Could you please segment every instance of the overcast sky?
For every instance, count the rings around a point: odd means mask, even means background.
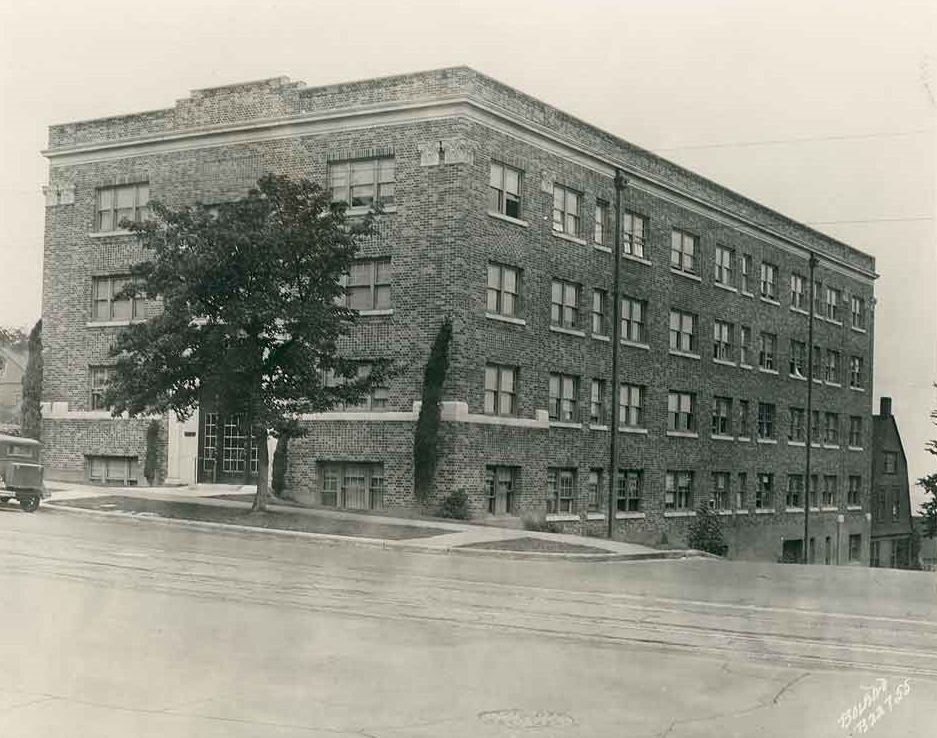
[[[157,0],[146,3],[0,0],[0,324],[26,327],[40,317],[44,203],[40,188],[48,179],[43,157],[49,124],[168,107],[192,89],[282,75],[314,85],[453,65],[466,64],[681,164],[877,257],[875,396],[891,395],[914,478],[937,469],[937,459],[923,452],[924,441],[937,435],[927,415],[936,402],[931,383],[937,379],[937,244],[934,237],[937,208],[937,3],[932,0],[552,0],[392,2]]]

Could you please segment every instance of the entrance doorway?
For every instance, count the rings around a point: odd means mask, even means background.
[[[198,481],[208,483],[242,484],[256,482],[258,458],[256,444],[252,439],[250,457],[248,461],[246,445],[247,436],[246,417],[244,413],[234,413],[224,414],[206,408],[200,414],[199,437]],[[248,462],[250,466],[248,477],[246,474]]]
[[[782,544],[782,563],[800,563],[803,559],[803,543],[802,539],[785,539]]]

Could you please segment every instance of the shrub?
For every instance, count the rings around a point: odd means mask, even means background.
[[[464,489],[456,489],[448,494],[443,500],[440,506],[438,513],[440,517],[461,520],[467,520],[471,517],[468,496]]]
[[[288,450],[289,436],[285,431],[278,436],[272,462],[272,467],[271,488],[274,495],[281,498],[286,487],[286,475],[288,456]]]
[[[558,524],[554,522],[548,521],[542,516],[530,515],[524,515],[522,518],[522,525],[525,530],[537,532],[562,533],[562,527]]]
[[[414,437],[414,490],[416,499],[422,506],[430,496],[437,463],[437,448],[440,419],[440,403],[444,383],[448,368],[448,350],[452,334],[452,321],[447,317],[442,323],[432,346],[425,370],[422,393],[422,402]]]
[[[697,514],[690,525],[688,535],[688,544],[690,548],[721,556],[725,555],[727,548],[723,535],[719,518],[707,505],[702,505],[697,509]]]
[[[144,476],[147,481],[148,485],[152,486],[157,477],[158,453],[158,448],[160,425],[160,421],[154,419],[148,424],[146,432],[146,444],[144,464]]]

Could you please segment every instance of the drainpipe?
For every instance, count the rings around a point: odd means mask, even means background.
[[[615,216],[615,239],[612,302],[611,310],[612,320],[612,380],[611,384],[612,410],[610,441],[609,481],[607,515],[607,537],[612,540],[614,531],[616,507],[616,484],[618,469],[618,440],[620,420],[619,369],[621,318],[620,296],[622,221],[622,203],[623,191],[627,182],[621,170],[616,168],[614,183],[616,193]]]
[[[812,397],[814,368],[813,364],[814,346],[814,321],[815,281],[814,277],[817,260],[812,252],[809,261],[809,282],[810,286],[808,310],[809,314],[808,323],[808,357],[806,415],[806,441],[804,523],[803,562],[809,565],[809,519],[810,497],[811,461],[812,433]]]

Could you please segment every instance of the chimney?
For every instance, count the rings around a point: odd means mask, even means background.
[[[881,417],[890,417],[892,413],[892,398],[884,396],[880,398],[880,413],[879,413]]]

